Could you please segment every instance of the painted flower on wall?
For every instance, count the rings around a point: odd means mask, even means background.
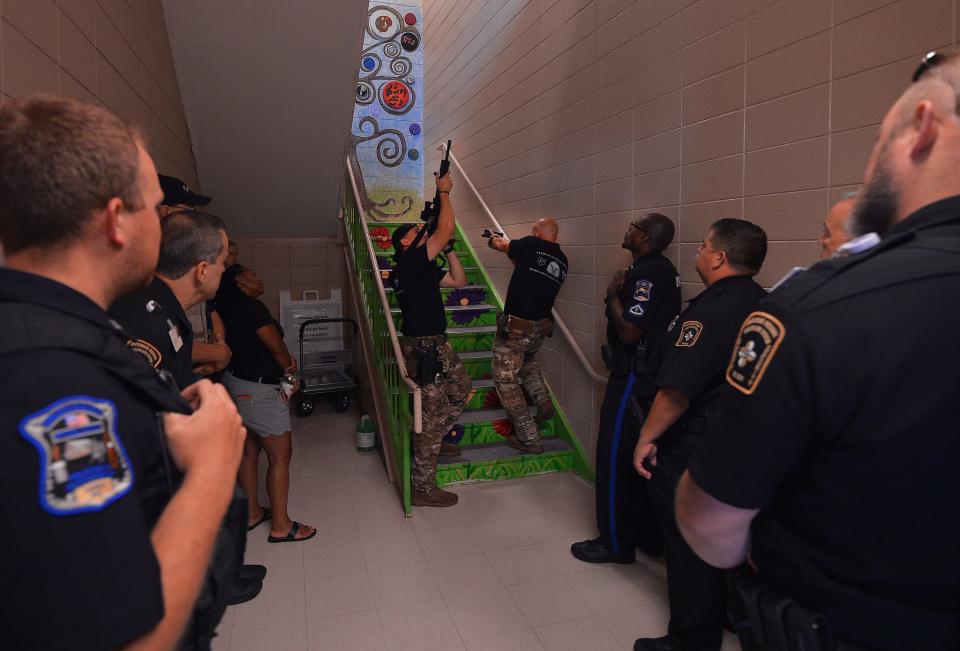
[[[458,289],[451,292],[446,299],[446,305],[463,307],[482,304],[486,297],[486,290],[482,288],[472,288],[468,289]],[[489,308],[481,308],[476,310],[459,310],[452,312],[452,320],[459,325],[467,325],[475,319],[489,311]]]
[[[387,250],[392,248],[391,233],[386,227],[379,226],[371,229],[370,234],[371,239],[375,246],[381,250]]]
[[[501,419],[492,420],[492,428],[496,433],[505,438],[509,436],[512,432],[512,422],[508,417]],[[495,390],[491,389],[484,397],[483,404],[483,409],[497,409],[502,408],[502,404],[500,400],[499,396]]]

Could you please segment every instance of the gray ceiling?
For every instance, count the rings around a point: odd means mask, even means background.
[[[343,154],[352,119],[355,81],[368,1],[362,0],[162,0],[202,190],[215,198],[210,210],[227,220],[232,237],[321,237],[335,234],[337,202],[343,177]]]

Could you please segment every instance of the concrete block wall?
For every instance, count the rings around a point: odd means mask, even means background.
[[[303,290],[318,290],[321,299],[330,298],[330,289],[342,289],[345,304],[347,300],[346,269],[343,244],[336,238],[234,238],[239,248],[238,262],[243,265],[252,268],[263,281],[265,286],[265,293],[260,299],[271,311],[274,317],[278,319],[279,307],[279,291],[290,290],[293,300],[301,300]]]
[[[142,127],[149,138],[148,148],[160,172],[176,176],[196,187],[197,181],[196,169],[160,0],[1,0],[0,5],[0,101],[23,98],[39,92],[73,96],[104,105]]]
[[[792,267],[817,260],[821,224],[828,207],[844,192],[858,187],[880,121],[925,52],[957,45],[959,0],[424,0],[425,132],[434,144],[452,137],[456,154],[511,237],[527,233],[532,222],[543,216],[558,217],[571,271],[556,306],[598,368],[605,327],[601,300],[612,273],[630,262],[618,245],[631,219],[653,209],[671,216],[678,225],[677,243],[669,252],[679,268],[686,298],[703,289],[692,264],[696,248],[710,222],[723,217],[745,217],[765,227],[771,243],[767,262],[757,280],[768,287]],[[583,443],[593,451],[602,390],[591,382],[561,338],[554,336],[541,357],[546,373]],[[488,223],[462,180],[455,177],[454,202],[460,219],[474,235]],[[512,268],[507,258],[479,249],[500,290],[504,290]],[[436,170],[440,154],[430,147],[425,170]]]

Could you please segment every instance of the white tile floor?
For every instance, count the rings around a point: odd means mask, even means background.
[[[358,453],[354,447],[355,414],[338,415],[321,403],[312,417],[294,422],[295,451],[291,466],[290,516],[318,528],[317,537],[303,543],[267,544],[267,524],[249,534],[247,561],[268,566],[264,589],[255,600],[227,610],[214,645],[214,650],[293,651],[329,649],[465,649],[472,650],[531,649],[590,651],[631,649],[635,638],[665,634],[667,618],[665,570],[661,564],[643,559],[631,566],[590,566],[573,559],[568,550],[571,542],[594,536],[593,487],[568,473],[456,487],[461,503],[449,509],[416,509],[414,518],[404,518],[394,490],[374,453]],[[732,637],[727,636],[723,651],[740,648]]]

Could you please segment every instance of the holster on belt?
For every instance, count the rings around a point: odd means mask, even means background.
[[[418,386],[422,387],[432,384],[436,384],[441,374],[442,369],[436,347],[422,347],[418,345],[412,347],[414,356],[416,363],[416,370],[414,379]]]
[[[736,572],[734,580],[737,590],[743,601],[749,628],[737,627],[740,636],[749,635],[753,638],[742,641],[745,648],[773,651],[782,649],[793,651],[835,651],[837,646],[833,638],[828,620],[822,615],[806,608],[790,597],[781,594],[765,584],[751,570],[741,569]]]
[[[622,344],[610,344],[602,346],[601,351],[605,367],[615,376],[625,376],[631,373],[640,375],[646,370],[647,347],[643,344],[632,345]]]
[[[511,315],[501,314],[498,318],[498,325],[502,333],[507,335],[522,336],[527,336],[532,334],[537,323],[536,321],[524,319]]]

